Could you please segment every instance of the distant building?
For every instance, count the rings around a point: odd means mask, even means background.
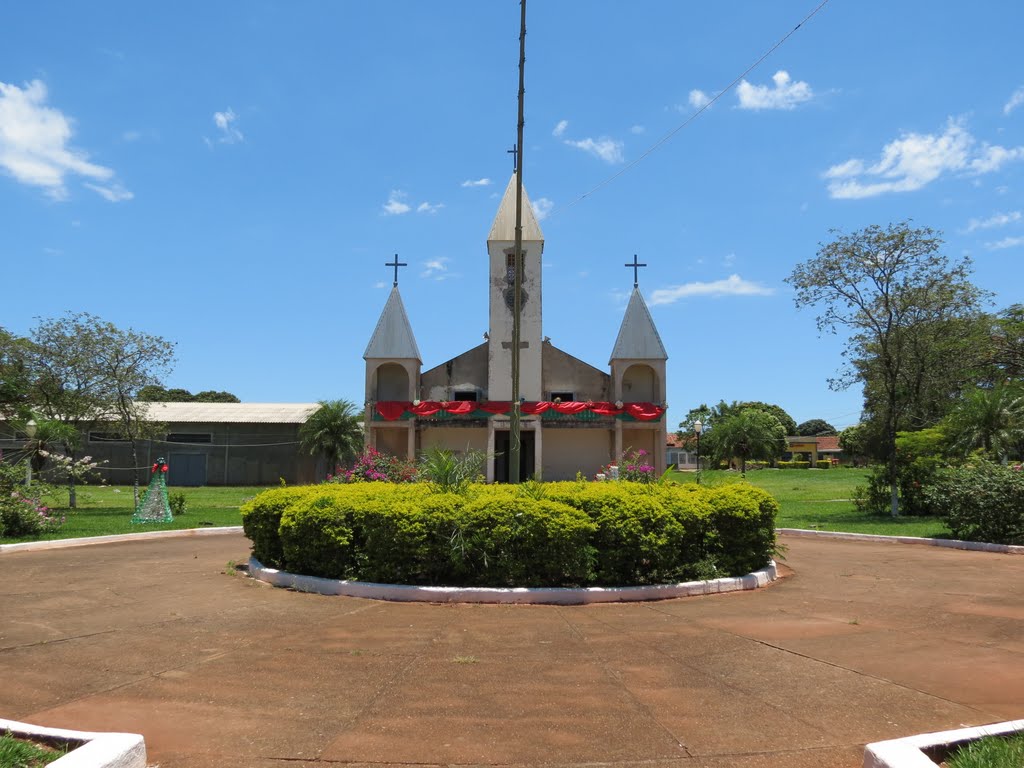
[[[319,406],[315,403],[231,403],[158,402],[146,404],[147,419],[164,424],[160,439],[138,441],[137,446],[140,469],[147,469],[160,457],[168,462],[168,486],[277,485],[283,480],[289,484],[311,483],[323,478],[328,468],[317,465],[317,459],[299,448],[298,429]],[[121,485],[131,484],[133,479],[131,444],[122,438],[112,425],[95,427],[82,436],[80,456],[88,455],[102,462],[100,475],[110,484]],[[8,452],[20,448],[24,440],[0,427],[0,451]],[[149,480],[144,472],[140,478]]]
[[[839,436],[824,436],[812,437],[790,436],[786,438],[786,459],[790,458],[796,454],[801,454],[814,465],[820,460],[828,460],[835,464],[839,464],[846,458],[839,447]]]
[[[607,373],[554,346],[542,333],[542,258],[544,238],[524,190],[522,205],[523,287],[520,324],[521,476],[552,480],[573,478],[578,471],[589,477],[630,449],[646,451],[658,473],[664,472],[666,435],[665,413],[667,353],[636,283],[612,349]],[[500,482],[508,480],[512,351],[516,175],[512,174],[487,239],[489,314],[488,332],[483,343],[426,371],[397,286],[397,278],[364,354],[367,444],[385,453],[409,459],[428,446],[441,446],[457,451],[472,449],[487,452],[486,479]],[[580,321],[585,322],[586,306],[580,306]]]

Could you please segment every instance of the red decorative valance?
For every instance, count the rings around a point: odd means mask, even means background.
[[[376,412],[384,419],[390,421],[398,420],[406,413],[422,417],[434,416],[441,411],[454,416],[471,414],[479,410],[489,415],[504,415],[511,411],[511,401],[420,401],[416,403],[405,401],[378,401],[375,405]],[[565,415],[576,415],[586,411],[599,415],[612,416],[627,415],[639,421],[656,421],[665,413],[665,408],[646,402],[624,403],[621,408],[610,402],[575,401],[567,402],[535,401],[521,403],[520,412],[524,415],[538,415],[550,410]]]

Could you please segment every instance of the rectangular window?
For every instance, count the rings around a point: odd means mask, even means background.
[[[574,393],[566,391],[552,391],[550,394],[551,401],[570,402],[574,402]]]
[[[476,402],[478,399],[478,393],[475,391],[463,390],[465,391],[455,391],[453,394],[453,401],[467,401]]]
[[[90,431],[88,434],[88,441],[91,443],[103,443],[124,442],[128,442],[127,438],[116,432]]]
[[[198,444],[210,444],[213,442],[211,433],[167,433],[166,442],[173,443]]]

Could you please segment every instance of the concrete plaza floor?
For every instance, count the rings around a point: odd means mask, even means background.
[[[253,582],[227,567],[248,558],[248,542],[239,534],[0,554],[0,717],[59,727],[143,733],[152,763],[167,768],[182,766],[433,765],[638,765],[680,768],[860,766],[864,743],[922,732],[1024,717],[1024,557],[916,546],[788,538],[783,580],[763,590],[652,603],[571,607],[402,604],[294,593]]]

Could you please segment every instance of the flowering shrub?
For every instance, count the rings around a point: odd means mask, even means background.
[[[27,488],[22,484],[24,477],[24,465],[0,465],[0,537],[33,537],[59,530],[65,521],[63,517],[56,514],[42,503],[41,498],[50,488],[38,482]]]
[[[367,448],[362,455],[358,457],[351,468],[337,468],[335,473],[328,475],[327,482],[331,483],[372,482],[384,482],[403,483],[412,482],[417,479],[417,472],[414,464],[396,457],[384,454],[373,448]]]
[[[638,450],[629,449],[623,455],[618,465],[618,479],[643,483],[651,483],[655,481],[655,468],[647,461],[648,452],[642,449]],[[604,474],[606,478],[611,479],[613,475],[610,464],[600,469],[600,474]]]
[[[77,460],[65,455],[42,450],[37,454],[51,463],[47,477],[52,480],[61,480],[74,479],[77,484],[85,484],[99,477],[97,471],[100,464],[106,464],[108,460],[96,461],[90,456],[85,456]],[[100,484],[104,481],[100,479]]]

